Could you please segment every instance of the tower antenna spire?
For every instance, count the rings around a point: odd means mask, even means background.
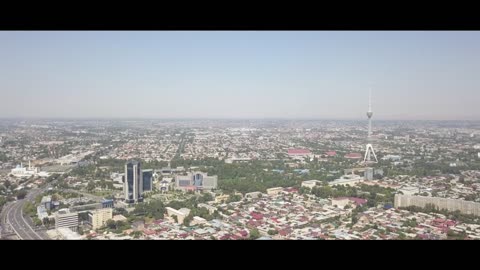
[[[366,150],[364,158],[364,163],[369,163],[372,161],[371,159],[372,154],[376,162],[378,162],[377,158],[373,149],[373,147],[371,143],[370,142],[372,138],[371,139],[372,131],[372,120],[373,112],[371,106],[371,88],[370,86],[369,93],[369,107],[367,112],[368,122],[368,126],[367,141]]]
[[[369,92],[369,112],[373,111],[372,110],[371,105],[371,99],[372,91],[370,87]]]

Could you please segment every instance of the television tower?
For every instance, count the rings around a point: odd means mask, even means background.
[[[373,112],[371,106],[371,90],[370,88],[369,97],[369,107],[367,112],[368,122],[368,130],[367,141],[366,150],[363,163],[370,163],[372,162],[371,158],[372,154],[376,162],[378,162],[376,155],[373,149],[373,147],[371,143],[372,125],[372,121],[371,119],[373,115]]]

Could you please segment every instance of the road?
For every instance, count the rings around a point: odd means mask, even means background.
[[[38,232],[34,230],[29,218],[24,218],[23,213],[23,207],[27,201],[34,201],[35,197],[43,192],[43,190],[39,189],[36,190],[32,190],[24,199],[13,202],[4,207],[3,212],[6,213],[2,215],[2,218],[5,218],[5,222],[10,225],[10,226],[18,237],[23,240],[38,240],[49,239],[45,232]]]

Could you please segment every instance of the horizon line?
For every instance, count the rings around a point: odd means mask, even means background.
[[[0,117],[0,120],[74,120],[123,120],[235,120],[251,120],[255,121],[268,120],[275,120],[292,121],[296,120],[301,121],[363,121],[367,122],[369,118],[331,118],[309,117],[263,117],[265,118],[257,117],[187,117],[118,117]],[[480,119],[430,119],[426,118],[422,119],[412,119],[390,118],[382,118],[378,119],[374,119],[373,121],[430,121],[444,122],[449,121],[474,122],[478,122]]]

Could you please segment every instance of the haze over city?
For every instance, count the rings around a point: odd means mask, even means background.
[[[333,32],[186,32],[0,32],[0,239],[5,240],[338,240],[480,240],[480,112],[477,108],[479,99],[480,35],[476,32]]]
[[[18,117],[105,118],[275,118],[364,119],[370,87],[373,93],[372,101],[376,119],[423,120],[480,120],[480,111],[475,109],[480,98],[480,81],[477,73],[480,69],[480,32],[396,32],[369,31],[239,32],[187,32],[80,32],[46,32],[0,32],[0,94],[0,118]]]

